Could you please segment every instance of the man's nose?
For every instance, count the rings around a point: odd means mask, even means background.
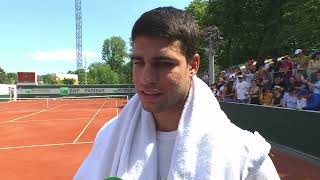
[[[143,83],[147,84],[152,83],[156,83],[158,79],[157,71],[157,67],[153,66],[155,65],[150,64],[146,64],[144,68],[143,68],[142,79]]]

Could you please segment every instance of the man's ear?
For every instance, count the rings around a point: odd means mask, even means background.
[[[192,76],[197,74],[199,68],[200,62],[200,58],[199,54],[195,53],[193,57],[189,67],[190,69],[189,68],[190,73]]]

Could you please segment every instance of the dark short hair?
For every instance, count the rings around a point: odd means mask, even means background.
[[[193,17],[185,11],[177,9],[173,7],[160,7],[144,13],[135,23],[133,27],[131,37],[133,42],[135,41],[136,37],[141,36],[154,37],[158,37],[167,39],[171,41],[175,41],[177,40],[181,41],[181,48],[182,52],[186,57],[188,62],[190,63],[193,55],[197,53],[197,49],[199,38],[199,29]]]

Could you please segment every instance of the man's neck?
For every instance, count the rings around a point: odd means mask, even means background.
[[[180,118],[181,117],[182,111],[183,108],[182,107],[180,111],[170,111],[158,113],[153,113],[154,119],[155,119],[156,127],[158,131],[163,131],[168,132],[177,130]]]

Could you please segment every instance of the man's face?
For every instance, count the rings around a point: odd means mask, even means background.
[[[316,79],[319,80],[320,80],[320,73],[317,72],[316,75]]]
[[[154,38],[141,36],[135,38],[133,46],[133,51],[131,57],[133,64],[133,78],[136,90],[139,96],[145,110],[154,113],[181,111],[183,107],[188,94],[192,77],[196,72],[198,70],[188,63],[186,58],[181,51],[181,45],[180,41],[171,42],[165,39],[159,38]]]

